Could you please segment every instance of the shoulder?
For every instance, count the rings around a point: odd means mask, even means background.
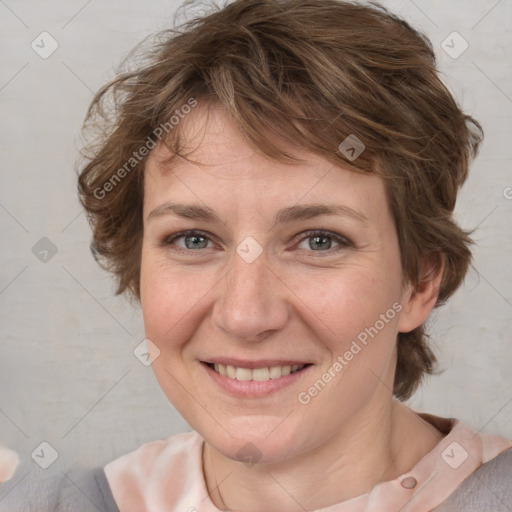
[[[501,453],[475,470],[441,505],[435,508],[435,512],[480,512],[484,510],[491,510],[495,512],[510,512],[512,508],[512,447]]]
[[[147,443],[109,463],[105,467],[85,468],[74,468],[51,474],[32,470],[16,482],[2,484],[2,491],[6,492],[0,495],[0,510],[12,512],[95,512],[119,512],[119,506],[114,498],[115,492],[128,487],[127,496],[144,495],[143,489],[151,480],[155,480],[155,470],[158,478],[158,471],[167,461],[170,470],[179,474],[183,468],[183,463],[199,455],[202,439],[195,431],[172,436],[165,440],[159,440]]]
[[[148,503],[154,505],[157,501],[162,509],[172,507],[177,510],[183,506],[182,501],[191,503],[192,496],[204,495],[205,491],[202,485],[203,480],[201,464],[203,438],[197,433],[193,431],[174,435],[164,440],[160,440],[147,443],[107,464],[104,469],[112,494],[120,510],[144,510]]]
[[[6,495],[2,499],[2,509],[10,512],[96,512],[100,509],[104,512],[119,512],[110,490],[103,468],[97,467],[95,468],[76,468],[47,476],[37,475],[33,473],[24,478]]]
[[[111,491],[103,468],[100,467],[85,469],[75,469],[63,475],[59,489],[58,498],[54,512],[74,512],[79,510],[84,512],[88,511],[95,512],[100,509],[103,512],[119,512]]]
[[[197,454],[200,448],[203,439],[194,431],[174,435],[164,440],[158,440],[146,443],[132,451],[123,455],[109,463],[105,467],[106,474],[120,472],[129,472],[135,470],[138,476],[145,475],[149,475],[153,470],[162,460],[167,462],[172,461],[179,464],[181,458],[188,457],[193,454]]]

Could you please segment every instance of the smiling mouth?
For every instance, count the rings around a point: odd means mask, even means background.
[[[265,381],[277,379],[301,371],[307,367],[312,365],[310,364],[276,366],[256,368],[248,368],[238,367],[231,365],[226,365],[219,363],[212,363],[204,362],[207,366],[217,373],[230,379],[241,381]]]

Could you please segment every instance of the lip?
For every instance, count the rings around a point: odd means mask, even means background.
[[[295,360],[275,359],[245,360],[233,358],[221,357],[213,357],[200,361],[206,363],[230,365],[237,367],[251,369],[278,366],[308,365],[312,363],[308,361]]]
[[[309,369],[314,365],[310,364],[301,370],[279,378],[266,381],[240,381],[223,376],[216,372],[205,363],[201,361],[200,365],[206,373],[207,377],[211,379],[216,386],[225,392],[236,397],[251,398],[260,398],[268,396],[292,385],[302,379],[304,374],[309,373]],[[266,366],[266,362],[258,361],[256,365],[251,366],[257,368]],[[288,361],[270,365],[276,366],[288,365]],[[215,362],[230,361],[235,361],[231,359],[220,359]],[[305,364],[303,363],[292,363],[295,364]],[[276,361],[271,361],[271,363],[276,363]]]

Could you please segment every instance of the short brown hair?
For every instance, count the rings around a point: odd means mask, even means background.
[[[117,293],[128,292],[139,299],[140,256],[142,233],[143,173],[147,152],[139,153],[170,120],[190,101],[218,102],[227,110],[249,142],[269,156],[282,161],[297,161],[277,140],[308,150],[356,172],[377,173],[385,179],[389,203],[398,233],[404,277],[413,284],[419,283],[422,258],[435,256],[445,261],[437,306],[442,303],[461,285],[471,259],[469,234],[456,225],[452,216],[458,190],[466,178],[470,159],[476,154],[483,133],[477,121],[463,113],[439,77],[430,40],[380,6],[333,0],[237,0],[175,28],[160,33],[149,49],[142,49],[146,60],[135,69],[121,74],[95,94],[84,125],[99,130],[84,154],[87,160],[79,176],[79,195],[93,229],[92,251],[99,262],[117,276]],[[425,373],[433,373],[435,360],[422,325],[410,333],[398,333],[398,357],[394,388],[395,397],[406,399],[413,393]],[[354,161],[337,148],[350,135],[364,143],[364,150]],[[180,129],[167,129],[164,139],[175,154],[180,154]]]

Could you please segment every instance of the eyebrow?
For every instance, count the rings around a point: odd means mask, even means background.
[[[362,224],[368,224],[368,218],[363,214],[347,206],[331,204],[308,204],[306,205],[296,205],[282,209],[275,214],[274,218],[272,228],[279,224],[290,223],[295,221],[311,219],[321,215],[337,215],[351,218]],[[197,204],[188,204],[167,202],[160,205],[150,212],[147,218],[148,221],[154,218],[171,214],[184,218],[222,224],[225,223],[215,211],[208,207]]]
[[[280,210],[275,216],[273,226],[274,227],[278,224],[310,219],[322,215],[335,215],[348,217],[364,224],[368,223],[368,218],[361,213],[345,205],[325,204],[309,204],[307,205],[297,205]]]
[[[195,220],[200,220],[219,223],[224,223],[216,213],[211,208],[202,206],[197,204],[187,204],[166,202],[160,205],[150,212],[147,218],[148,221],[155,217],[159,217],[164,215],[173,214],[180,217]]]

